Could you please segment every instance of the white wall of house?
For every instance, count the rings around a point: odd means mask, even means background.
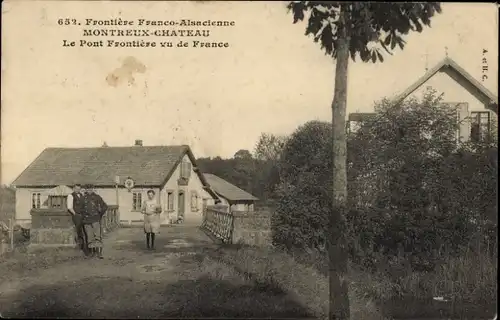
[[[16,219],[18,222],[31,220],[30,210],[31,210],[33,206],[32,202],[33,194],[40,194],[40,208],[47,208],[48,191],[52,188],[16,188]],[[133,192],[140,192],[143,194],[142,199],[145,199],[147,190],[151,188],[138,189],[134,189],[130,192],[124,188],[118,188],[118,199],[120,210],[120,214],[121,220],[143,221],[142,214],[138,211],[134,211],[132,207]],[[115,188],[96,188],[95,192],[101,196],[108,205],[117,205],[117,194]],[[157,187],[154,191],[158,194],[159,190]]]
[[[244,202],[234,202],[234,200],[230,206],[230,204],[228,200],[219,194],[218,195],[220,200],[220,204],[229,207],[231,211],[245,211],[243,212],[250,211],[254,211],[254,206],[252,203]],[[214,205],[216,201],[212,201],[209,205]]]
[[[178,186],[178,180],[180,177],[180,164],[176,169],[163,189],[155,188],[134,188],[129,191],[122,187],[118,189],[118,202],[120,214],[120,220],[126,223],[143,221],[143,216],[138,209],[133,207],[134,199],[134,194],[141,194],[141,201],[147,199],[147,191],[152,189],[156,192],[157,198],[159,203],[162,207],[161,219],[163,224],[169,224],[171,219],[176,219],[179,215],[179,193],[184,191],[184,218],[186,223],[200,224],[202,220],[202,211],[204,202],[208,205],[214,204],[214,200],[210,194],[203,189],[203,185],[198,175],[194,171],[191,163],[191,172],[187,186]],[[47,207],[48,192],[51,188],[16,188],[16,221],[31,221],[30,211],[32,208],[32,193],[40,194],[40,208]],[[103,199],[109,205],[117,205],[117,194],[115,188],[96,188],[95,190]],[[173,206],[168,207],[168,192],[172,198]],[[182,161],[190,162],[189,157],[186,155]]]
[[[253,204],[243,203],[236,203],[232,205],[231,206],[231,211],[244,211],[242,212],[253,211],[254,209],[254,208]]]
[[[49,188],[16,188],[16,195],[15,216],[16,222],[24,222],[31,221],[31,216],[30,212],[32,208],[32,197],[35,193],[35,206],[39,201],[40,205],[40,208],[47,208],[48,192]],[[38,199],[38,193],[39,195],[40,201]]]
[[[144,201],[147,197],[147,190],[154,190],[157,195],[159,194],[159,188],[134,188],[129,191],[125,188],[118,188],[118,201],[120,216],[120,220],[124,222],[134,222],[143,221],[143,216],[139,209],[137,208],[134,209],[133,204],[134,194],[141,194],[140,202]],[[117,205],[116,188],[96,188],[95,192],[101,196],[105,202],[109,205]],[[137,205],[141,208],[139,202]]]
[[[211,198],[207,199],[204,200],[204,205],[207,206],[211,206],[215,205],[215,199]]]
[[[229,206],[229,201],[225,198],[219,195],[220,204],[223,205]]]
[[[445,72],[438,72],[425,83],[405,99],[406,100],[413,98],[422,99],[426,92],[431,88],[437,91],[438,95],[443,94],[443,103],[466,103],[465,108],[461,110],[459,115],[461,123],[460,136],[460,141],[466,141],[470,139],[470,119],[469,117],[471,112],[488,112],[490,115],[490,122],[492,123],[497,121],[497,117],[495,113],[487,109],[485,102],[480,100],[474,95],[470,91],[474,92],[476,89],[467,82],[463,81],[458,82],[452,78]]]
[[[477,90],[474,88],[469,88],[470,84],[467,82],[460,84],[444,72],[438,72],[425,83],[411,94],[407,99],[412,96],[422,99],[429,86],[432,88],[439,94],[443,93],[443,102],[468,102],[470,111],[480,111],[487,110],[484,105],[484,103],[479,100],[472,94],[467,89]]]
[[[208,192],[203,189],[203,185],[199,177],[195,172],[192,164],[188,156],[186,154],[181,161],[191,163],[191,169],[189,181],[186,186],[178,186],[178,180],[181,176],[181,165],[177,166],[173,174],[161,192],[161,197],[164,208],[166,211],[165,218],[177,219],[179,216],[179,195],[182,191],[184,194],[184,215],[185,223],[201,224],[202,218],[202,212],[204,199],[208,206],[214,200]],[[171,205],[169,209],[169,197],[171,197]]]

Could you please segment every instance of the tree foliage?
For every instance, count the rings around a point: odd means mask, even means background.
[[[390,54],[397,44],[402,50],[405,43],[402,36],[414,30],[420,33],[423,29],[423,25],[430,26],[430,19],[437,12],[441,12],[440,3],[341,2],[311,1],[294,1],[289,4],[288,8],[292,11],[295,23],[304,19],[307,12],[308,16],[308,23],[305,34],[312,35],[315,42],[319,42],[322,49],[336,59],[335,80],[335,87],[332,105],[332,152],[333,168],[332,209],[330,218],[329,245],[330,273],[330,319],[349,319],[348,287],[345,280],[347,271],[347,259],[345,249],[345,239],[343,231],[340,227],[343,223],[347,206],[346,130],[345,124],[347,97],[347,82],[349,55],[354,61],[358,55],[362,61],[383,61],[381,49]]]
[[[352,189],[352,196],[353,205],[368,205],[386,209],[397,208],[401,212],[427,211],[433,208],[441,212],[450,210],[454,207],[453,211],[460,209],[461,215],[465,214],[465,209],[471,212],[485,211],[480,208],[494,203],[496,176],[496,167],[492,158],[492,150],[496,150],[496,145],[470,142],[458,144],[457,137],[458,126],[455,108],[440,104],[441,100],[431,91],[421,101],[409,100],[403,104],[393,105],[390,101],[384,100],[376,106],[378,116],[364,122],[360,129],[350,137],[349,159],[350,175],[349,184]],[[354,190],[365,190],[362,194]]]
[[[332,130],[331,124],[319,121],[310,121],[298,128],[289,138],[283,149],[282,156],[280,163],[280,173],[281,181],[289,185],[297,185],[304,177],[309,176],[313,177],[318,180],[323,187],[327,182],[331,182],[332,163],[327,159],[331,159],[331,147],[324,141],[330,141]]]
[[[273,242],[279,246],[284,246],[289,249],[294,248],[323,248],[325,244],[329,217],[331,209],[331,180],[332,162],[324,160],[331,157],[330,145],[326,142],[330,141],[332,127],[329,123],[317,121],[310,121],[297,129],[288,139],[284,147],[280,163],[280,174],[281,182],[278,192],[278,202],[272,222],[273,234]]]
[[[376,116],[362,124],[359,130],[351,134],[348,141],[349,206],[350,210],[347,214],[350,256],[353,261],[371,268],[380,268],[381,258],[399,257],[403,254],[413,270],[426,270],[435,267],[439,254],[457,255],[466,250],[494,247],[497,222],[497,144],[458,144],[456,138],[457,126],[456,109],[441,105],[439,97],[430,91],[422,100],[410,100],[398,105],[391,104],[388,100],[381,101],[376,107]],[[328,123],[310,122],[296,130],[285,146],[280,166],[283,170],[279,205],[273,221],[273,238],[275,242],[289,248],[312,248],[321,249],[327,232],[326,223],[332,198],[331,183],[326,177],[330,177],[332,168],[330,162],[319,168],[316,163],[321,158],[328,155],[331,127]]]
[[[441,13],[441,7],[439,2],[423,2],[419,3],[411,2],[406,3],[386,2],[347,2],[313,1],[291,1],[287,8],[293,12],[294,23],[304,20],[308,14],[308,22],[305,33],[306,36],[313,36],[314,41],[319,43],[326,54],[337,57],[337,41],[340,33],[343,29],[348,39],[350,56],[354,60],[359,56],[362,61],[384,62],[383,53],[390,54],[397,46],[403,50],[405,43],[403,36],[413,31],[422,32],[424,26],[431,27],[431,18],[437,13]]]
[[[244,150],[230,159],[222,159],[221,157],[209,158],[198,158],[197,162],[202,172],[207,173],[212,173],[259,198],[260,203],[267,205],[276,197],[276,187],[279,182],[279,173],[277,161],[271,160],[255,159],[248,155],[248,150]]]
[[[241,149],[237,151],[234,156],[235,159],[252,159],[252,155],[249,150],[243,149]]]
[[[414,268],[433,268],[438,250],[445,250],[450,254],[456,254],[469,249],[470,243],[491,243],[491,232],[496,226],[496,191],[497,177],[495,159],[497,145],[470,142],[459,144],[457,140],[457,109],[442,104],[434,92],[429,92],[422,101],[410,100],[396,106],[386,99],[376,106],[377,116],[364,122],[360,129],[349,137],[349,182],[351,207],[361,208],[350,216],[351,239],[364,249],[351,251],[351,257],[356,260],[377,262],[372,255],[368,260],[365,254],[381,251],[387,256],[397,256],[401,250],[409,255],[408,259]],[[364,252],[360,257],[353,252]]]
[[[0,188],[0,222],[9,223],[9,219],[15,218],[15,211],[16,195],[15,190],[13,187],[6,185],[2,185]]]
[[[258,140],[258,141],[255,147],[254,154],[256,159],[266,161],[277,161],[280,159],[282,151],[287,140],[287,136],[282,136],[266,133],[262,133]]]

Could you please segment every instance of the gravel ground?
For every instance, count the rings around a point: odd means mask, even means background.
[[[177,317],[287,317],[308,316],[307,311],[282,291],[269,290],[227,265],[211,257],[216,247],[197,227],[177,226],[165,228],[157,237],[155,252],[144,249],[144,234],[141,228],[124,228],[116,231],[106,239],[103,260],[85,258],[76,249],[50,250],[33,253],[17,253],[0,264],[0,311],[3,317],[30,318],[58,317],[71,318],[154,318]]]

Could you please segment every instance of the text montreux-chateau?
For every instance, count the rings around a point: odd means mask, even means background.
[[[155,30],[141,29],[127,29],[123,30],[119,29],[83,29],[83,36],[93,36],[97,37],[101,36],[124,37],[147,37],[151,36],[162,37],[175,37],[179,36],[184,37],[210,37],[210,30],[195,30],[189,29],[185,30],[181,30],[159,29]]]

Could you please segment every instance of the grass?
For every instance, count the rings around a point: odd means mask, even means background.
[[[217,251],[218,259],[231,266],[243,273],[250,274],[258,281],[283,290],[292,296],[311,312],[316,318],[326,318],[329,310],[328,299],[328,278],[313,266],[300,263],[296,258],[284,252],[274,248],[259,248],[243,246],[226,246]],[[371,319],[376,320],[385,318],[376,305],[370,298],[363,297],[357,290],[350,290],[351,314],[351,319]]]
[[[206,240],[192,233],[190,228],[169,228],[168,232],[161,233],[157,239],[157,250],[153,252],[144,250],[142,229],[119,229],[109,240],[104,260],[86,259],[74,249],[48,250],[32,252],[17,252],[0,263],[0,286],[9,289],[9,293],[1,296],[1,301],[9,310],[2,311],[6,317],[22,317],[111,318],[159,318],[240,317],[279,318],[311,315],[296,299],[271,284],[248,273],[243,273],[232,265],[219,261],[219,250]],[[193,246],[173,248],[168,244],[183,238]]]
[[[0,282],[5,280],[12,279],[14,276],[19,278],[32,276],[36,273],[50,268],[56,266],[60,266],[62,263],[82,260],[81,255],[75,249],[58,249],[58,248],[38,250],[34,252],[29,252],[25,246],[15,247],[15,250],[6,254],[0,258]]]
[[[141,253],[142,243],[118,243],[114,253],[107,251],[112,256],[97,268],[87,269],[85,260],[76,250],[65,249],[30,252],[19,249],[4,259],[0,265],[0,283],[13,278],[25,279],[46,278],[52,268],[50,282],[55,284],[33,285],[18,300],[18,310],[26,310],[25,302],[34,300],[44,312],[43,316],[50,316],[50,312],[71,316],[85,316],[85,310],[95,310],[91,317],[107,317],[111,314],[126,317],[131,315],[155,317],[194,317],[203,315],[241,317],[296,314],[311,315],[318,318],[325,318],[328,312],[328,287],[327,266],[323,254],[316,252],[305,253],[301,252],[287,253],[276,248],[262,248],[239,245],[208,247],[201,241],[194,248],[163,249],[152,256]],[[433,272],[395,273],[390,270],[370,272],[355,265],[349,265],[351,319],[397,319],[455,316],[461,318],[477,318],[495,313],[496,295],[496,259],[469,252],[462,257],[444,259]],[[170,274],[151,280],[138,278],[130,273],[131,265],[150,264],[166,254],[175,271]],[[169,228],[168,232],[161,234],[165,241],[189,238],[189,228]],[[139,240],[143,236],[140,229],[129,228],[118,231],[122,236]],[[78,300],[78,288],[91,292],[92,299],[83,302]],[[79,275],[74,278],[76,268],[81,268],[83,275],[94,272],[97,280],[93,282],[87,277]],[[436,302],[431,298],[438,295],[454,298],[454,303]],[[62,277],[64,273],[73,277],[73,283],[68,284],[64,279],[57,280],[54,276]],[[58,310],[47,311],[45,305],[52,305]],[[146,310],[147,315],[137,313],[142,308]],[[27,316],[42,316],[32,313]]]
[[[328,267],[323,254],[314,251],[286,253],[275,248],[259,248],[243,246],[223,246],[218,250],[195,254],[198,263],[187,262],[190,267],[183,266],[180,272],[185,280],[174,283],[140,281],[135,283],[129,277],[121,276],[104,278],[95,283],[85,277],[75,284],[64,284],[31,288],[39,303],[51,306],[54,310],[45,310],[45,317],[52,314],[74,316],[81,310],[94,308],[89,301],[80,306],[81,302],[67,297],[78,297],[77,287],[100,292],[110,292],[108,288],[113,287],[112,296],[104,295],[104,301],[94,313],[95,317],[109,316],[110,309],[119,317],[129,318],[144,306],[150,306],[147,312],[151,317],[201,316],[200,312],[217,316],[250,316],[255,309],[268,310],[281,314],[288,312],[286,305],[291,305],[302,314],[309,312],[319,318],[325,318],[328,311]],[[374,319],[443,316],[476,317],[494,315],[497,297],[497,258],[469,252],[461,257],[451,258],[444,255],[437,268],[431,272],[405,272],[381,268],[373,273],[355,265],[350,265],[350,299],[352,319]],[[69,249],[53,249],[31,253],[26,251],[22,235],[15,233],[16,250],[0,258],[0,283],[13,278],[35,277],[52,268],[81,263],[82,257],[77,251]],[[0,220],[8,224],[8,219],[14,217],[15,195],[10,189],[0,188]],[[169,301],[177,310],[166,311],[155,303],[165,305],[164,295],[175,295]],[[448,303],[436,302],[431,298],[439,295],[448,297],[454,302]],[[125,264],[136,262],[125,259],[112,264],[113,272],[118,262]],[[195,300],[201,294],[210,297],[203,301]],[[237,301],[236,305],[225,302],[235,297]],[[58,305],[52,301],[64,301],[63,306]],[[149,298],[152,291],[158,301]],[[123,297],[118,301],[114,298],[118,295]],[[291,297],[293,301],[286,300],[285,296]],[[400,263],[406,258],[400,256]],[[90,316],[83,312],[82,317]],[[136,315],[144,317],[144,313]],[[149,287],[145,292],[144,286]]]
[[[349,278],[350,285],[349,289],[352,319],[406,319],[418,317],[425,318],[447,317],[470,318],[478,318],[491,316],[495,314],[497,284],[496,277],[496,258],[469,252],[461,258],[443,258],[438,268],[429,272],[392,272],[388,269],[382,271],[370,272],[351,263]],[[302,304],[312,311],[316,317],[324,318],[328,311],[328,289],[327,264],[321,254],[316,252],[304,253],[286,253],[275,248],[259,248],[243,246],[228,246],[218,251],[219,259],[245,273],[250,273],[261,281],[269,283],[290,293]],[[443,296],[451,300],[448,302],[434,301],[435,296]]]

